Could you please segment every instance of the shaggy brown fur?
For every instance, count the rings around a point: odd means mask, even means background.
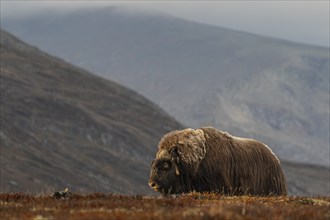
[[[287,195],[287,189],[286,181],[278,159],[271,150],[266,145],[255,140],[235,137],[225,132],[223,132],[211,127],[204,127],[199,129],[186,129],[179,131],[174,131],[167,134],[161,139],[155,161],[152,166],[149,184],[152,188],[165,194],[189,192],[194,190],[200,192],[220,192],[232,195],[250,194],[255,195]],[[169,163],[164,165],[163,169],[163,163]]]

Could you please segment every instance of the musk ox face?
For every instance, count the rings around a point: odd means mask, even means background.
[[[153,161],[151,165],[151,169],[149,181],[149,186],[156,191],[161,193],[165,195],[169,194],[174,193],[175,190],[173,184],[176,180],[177,176],[176,166],[171,159],[157,159]]]

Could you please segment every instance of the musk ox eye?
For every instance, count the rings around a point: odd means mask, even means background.
[[[170,166],[169,162],[165,161],[162,163],[162,167],[165,169],[168,169]]]

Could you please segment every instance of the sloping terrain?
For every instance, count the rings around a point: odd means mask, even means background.
[[[151,102],[134,92],[110,81],[102,79],[51,56],[23,43],[6,32],[1,31],[1,112],[0,116],[1,132],[1,192],[21,191],[26,192],[40,192],[52,189],[68,187],[74,191],[95,192],[93,191],[136,193],[146,193],[150,191],[147,184],[150,162],[156,151],[159,139],[170,130],[181,128],[180,124]]]
[[[60,57],[72,63],[131,88],[150,99],[188,127],[195,127],[209,125],[228,131],[238,136],[252,137],[267,143],[283,159],[299,162],[329,166],[329,49],[284,41],[197,23],[171,17],[129,13],[117,8],[105,8],[103,9],[87,9],[65,14],[45,13],[21,19],[1,21],[3,26],[16,35],[48,52]]]
[[[134,92],[112,82],[94,76],[89,73],[64,62],[22,42],[6,32],[1,31],[1,84],[0,139],[1,165],[0,192],[23,192],[42,193],[67,188],[74,192],[95,192],[143,194],[152,194],[152,190],[148,188],[147,183],[151,161],[157,149],[156,145],[161,137],[170,130],[183,128],[182,126],[156,106]],[[281,161],[288,181],[290,195],[330,195],[329,180],[329,168]]]
[[[307,196],[318,196],[325,195],[330,196],[330,169],[327,167],[318,166],[314,165],[290,162],[286,161],[282,161],[281,164],[285,174],[288,186],[288,191],[290,195]]]

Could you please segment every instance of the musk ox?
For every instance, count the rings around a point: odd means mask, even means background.
[[[185,193],[192,191],[201,192],[214,192],[223,193],[229,195],[240,195],[244,194],[257,195],[287,195],[287,189],[286,181],[278,159],[268,146],[256,140],[236,137],[211,127],[203,127],[198,129],[192,129],[190,128],[178,131],[173,131],[167,134],[160,140],[156,157],[151,166],[151,171],[149,181],[149,186],[153,189],[165,195]]]

